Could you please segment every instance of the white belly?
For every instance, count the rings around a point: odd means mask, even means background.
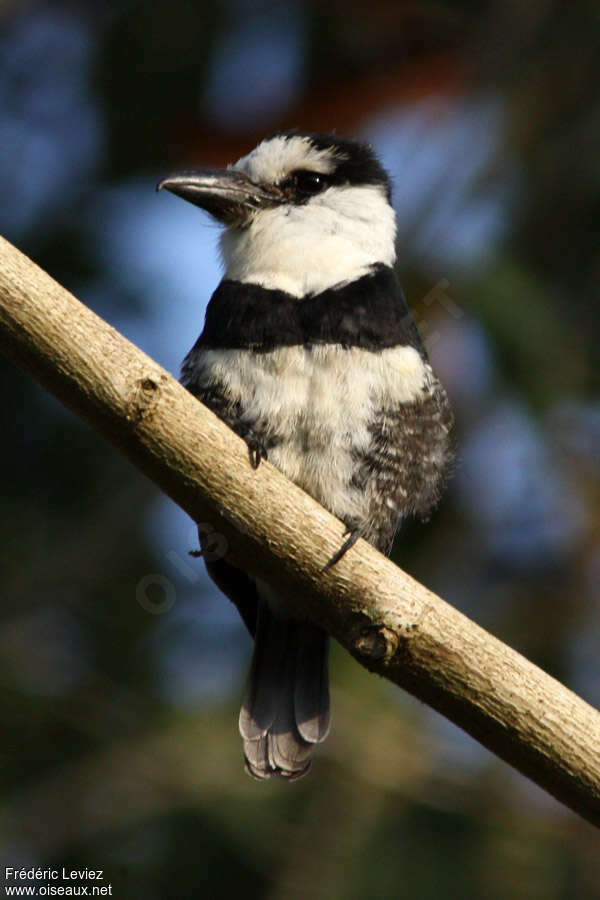
[[[404,346],[373,352],[355,348],[345,349],[337,345],[283,347],[267,353],[258,353],[248,350],[209,350],[202,354],[202,381],[215,378],[241,406],[244,420],[279,438],[279,443],[268,451],[268,459],[290,478],[341,519],[362,518],[366,501],[365,495],[350,485],[360,455],[367,454],[373,437],[369,427],[378,413],[420,399],[426,387],[428,370],[415,348]]]

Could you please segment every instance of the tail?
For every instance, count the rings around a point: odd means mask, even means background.
[[[325,632],[310,623],[280,619],[263,603],[259,607],[255,637],[255,648],[246,692],[240,714],[239,727],[243,739],[246,771],[258,780],[278,775],[294,780],[305,774],[310,767],[314,747],[328,736],[330,720],[329,709],[328,664],[329,637]]]

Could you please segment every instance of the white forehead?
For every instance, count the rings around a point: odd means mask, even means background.
[[[337,161],[342,158],[336,148],[316,149],[308,136],[296,135],[287,137],[278,135],[263,141],[250,153],[236,162],[233,167],[246,173],[253,180],[259,182],[278,183],[295,170],[306,169],[325,174],[331,173],[335,169]]]

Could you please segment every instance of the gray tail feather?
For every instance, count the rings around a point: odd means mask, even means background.
[[[256,779],[266,779],[278,774],[291,780],[303,776],[310,767],[314,746],[327,738],[330,723],[328,675],[329,638],[325,632],[310,623],[277,618],[265,604],[260,604],[255,635],[255,647],[245,696],[240,714],[239,727],[243,739],[246,770]]]

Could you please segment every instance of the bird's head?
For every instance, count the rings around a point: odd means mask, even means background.
[[[395,219],[391,203],[390,181],[370,145],[329,134],[307,134],[294,131],[278,133],[264,140],[251,152],[226,169],[195,169],[168,176],[157,185],[206,210],[227,228],[221,242],[227,277],[279,289],[301,296],[359,277],[377,263],[392,265],[394,261]]]

